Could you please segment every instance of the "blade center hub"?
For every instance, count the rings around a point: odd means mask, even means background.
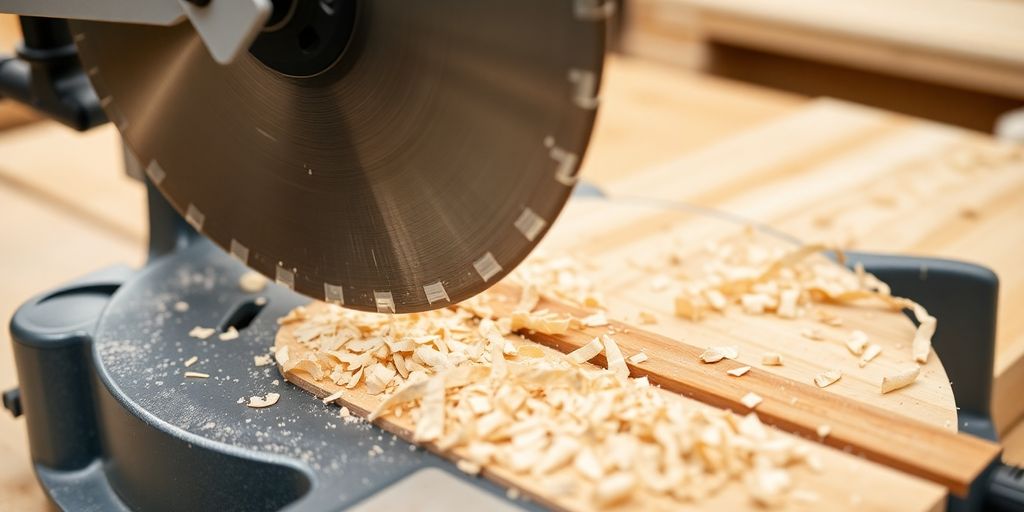
[[[343,55],[354,31],[357,12],[357,0],[272,0],[273,11],[263,30],[250,49],[250,53],[271,69],[291,77],[308,77],[317,75],[332,67]]]

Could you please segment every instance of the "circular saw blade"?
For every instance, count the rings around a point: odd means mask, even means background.
[[[285,77],[248,54],[226,67],[214,62],[191,26],[158,27],[78,21],[72,24],[81,57],[110,119],[119,128],[130,151],[164,195],[193,226],[254,269],[306,295],[362,310],[404,313],[443,307],[478,294],[514,268],[540,240],[567,200],[593,124],[603,56],[604,26],[602,0],[434,0],[427,2],[376,0],[359,3],[352,37],[341,59],[325,72],[308,78]]]

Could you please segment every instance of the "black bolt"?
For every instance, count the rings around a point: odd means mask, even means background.
[[[198,7],[204,7],[208,5],[212,1],[210,0],[185,0],[192,4]]]

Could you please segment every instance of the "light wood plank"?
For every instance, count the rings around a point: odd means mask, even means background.
[[[765,399],[754,411],[767,423],[807,438],[816,438],[818,428],[826,424],[831,432],[821,442],[842,450],[849,450],[868,459],[946,486],[955,494],[964,495],[974,480],[1000,452],[998,445],[967,434],[960,434],[869,405],[867,400],[844,400],[807,383],[813,372],[798,381],[776,375],[773,367],[752,369],[740,378],[729,377],[726,371],[748,365],[752,358],[744,357],[745,362],[725,360],[714,364],[704,364],[699,360],[704,348],[646,331],[636,326],[612,320],[608,325],[617,332],[614,336],[626,357],[643,351],[650,358],[642,364],[628,364],[633,377],[647,376],[651,382],[665,389],[713,406],[730,409],[738,413],[751,412],[741,400],[750,391]],[[576,350],[607,331],[607,327],[585,327],[560,335],[549,335],[537,332],[523,332],[528,338],[566,353]],[[486,301],[499,317],[511,315],[521,290],[513,285],[500,284],[487,292],[489,297],[502,300]],[[584,318],[589,312],[542,296],[538,309]],[[700,341],[716,346],[728,344],[727,340],[708,338]],[[608,365],[602,354],[593,359],[599,365]]]
[[[1019,148],[1001,146],[975,133],[832,100],[818,100],[796,112],[660,166],[611,183],[606,187],[615,195],[694,203],[734,214],[754,222],[765,223],[804,240],[835,242],[852,249],[964,259],[991,267],[1001,278],[994,399],[996,423],[1002,430],[1024,414],[1024,403],[1016,392],[1024,383],[1024,320],[1014,313],[1024,307],[1024,273],[1017,256],[1024,245],[1024,235],[1018,227],[1024,224],[1024,152]]]
[[[822,447],[816,451],[822,456],[826,470],[820,474],[797,468],[794,474],[797,487],[815,492],[820,501],[812,503],[791,502],[787,509],[813,511],[825,506],[830,510],[890,510],[895,507],[901,510],[940,510],[945,504],[943,488],[837,450]],[[571,474],[571,470],[561,470],[541,479],[518,474],[497,466],[485,466],[482,475],[504,485],[519,489],[542,505],[560,510],[582,511],[595,509],[587,499],[589,482],[579,482],[581,491],[575,494],[553,496],[543,483],[558,478],[562,472]],[[634,500],[606,510],[762,510],[749,501],[741,487],[735,482],[731,482],[715,496],[694,504],[683,504],[650,495],[636,496]],[[364,417],[381,403],[380,397],[367,394],[361,385],[343,394],[335,403],[346,406],[356,414]],[[345,389],[328,380],[314,382],[306,373],[296,372],[285,378],[320,398]],[[406,414],[400,418],[385,416],[376,421],[379,426],[407,440],[411,440],[414,425]],[[291,332],[296,323],[280,328],[275,344],[275,349],[287,346],[292,357],[301,357],[308,349],[297,341]],[[463,458],[465,454],[459,449],[445,452],[430,444],[427,448],[453,461]],[[676,400],[690,407],[709,407],[678,395],[671,395],[668,399]],[[316,302],[309,307],[313,314],[324,304]],[[527,341],[523,343],[545,348]]]

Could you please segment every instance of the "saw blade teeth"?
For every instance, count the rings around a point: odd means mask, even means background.
[[[337,304],[338,305],[344,305],[344,293],[342,285],[337,285],[324,282],[324,295],[325,301]]]
[[[275,282],[290,289],[294,289],[295,281],[295,276],[294,272],[278,265],[275,272]]]
[[[473,262],[473,266],[484,282],[487,282],[502,271],[502,267],[501,266],[489,251],[480,258]]]
[[[424,291],[426,295],[429,304],[433,304],[434,302],[445,301],[450,302],[450,299],[442,283],[439,281],[434,283],[423,286]]]
[[[533,242],[548,223],[527,206],[514,223],[515,227],[519,230],[528,241]]]
[[[249,251],[248,247],[244,245],[237,240],[232,238],[230,242],[230,254],[240,261],[244,264],[248,264],[249,255]]]
[[[576,105],[585,110],[595,110],[599,104],[598,89],[598,81],[597,74],[592,71],[574,68],[569,70],[569,79],[576,87],[573,99]]]
[[[166,177],[166,173],[156,160],[152,160],[145,170],[146,174],[154,185],[160,185]]]
[[[480,293],[521,263],[546,234],[571,195],[594,124],[603,68],[608,0],[503,2],[500,9],[465,9],[464,0],[445,2],[378,2],[353,14],[360,41],[314,76],[290,76],[257,52],[224,67],[204,52],[181,51],[202,47],[202,35],[188,22],[165,27],[69,19],[69,28],[79,44],[79,59],[106,113],[138,160],[137,173],[164,195],[177,213],[233,257],[294,292],[356,310],[412,313],[447,307]],[[475,28],[474,45],[454,44],[445,12],[460,13]],[[514,85],[479,79],[479,73],[502,69],[517,76]],[[536,34],[555,34],[563,44],[554,45]],[[175,59],[153,59],[151,55],[172,55]],[[420,52],[425,44],[438,52]]]
[[[378,312],[383,313],[396,313],[395,305],[392,293],[389,291],[374,291],[374,301]]]
[[[203,226],[205,222],[205,216],[200,209],[193,204],[189,204],[186,210],[186,220],[192,227],[198,231],[202,231]]]
[[[576,154],[555,145],[550,148],[550,156],[558,165],[555,172],[555,180],[560,183],[566,186],[574,186],[578,180],[577,174],[579,158]]]

